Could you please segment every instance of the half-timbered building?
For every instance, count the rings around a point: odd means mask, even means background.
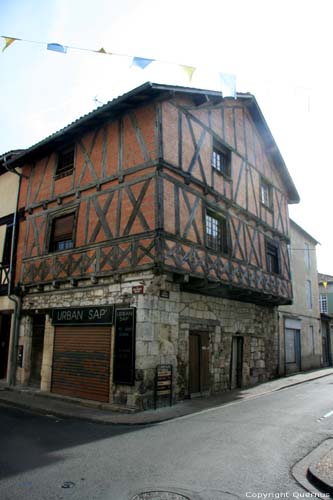
[[[25,218],[20,225],[16,283],[22,297],[22,307],[19,343],[22,353],[22,366],[17,368],[17,383],[38,383],[44,391],[140,409],[152,407],[154,396],[163,399],[163,376],[156,394],[156,371],[159,366],[166,379],[172,368],[172,398],[177,400],[198,394],[212,393],[267,380],[277,375],[278,353],[278,305],[291,303],[292,297],[288,251],[289,236],[288,203],[297,203],[300,198],[254,96],[238,93],[237,99],[223,98],[220,92],[147,83],[99,108],[27,150],[12,162],[13,167],[20,166],[25,176],[21,182],[19,206],[25,209]]]

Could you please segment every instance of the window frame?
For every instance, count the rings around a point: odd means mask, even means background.
[[[230,256],[231,245],[230,238],[229,221],[227,216],[223,214],[214,211],[206,207],[205,212],[204,226],[205,230],[205,246],[211,251],[223,254],[223,255]],[[213,237],[208,232],[208,217],[217,223],[219,233],[217,237],[216,245],[214,245],[209,241],[209,237]]]
[[[72,175],[75,169],[76,155],[76,149],[75,144],[70,144],[58,150],[56,160],[56,165],[54,179],[56,180]],[[65,155],[69,153],[70,151],[73,155],[73,159],[70,167],[65,168],[63,167],[59,172],[59,166],[60,164],[63,160]]]
[[[229,179],[231,178],[231,151],[226,147],[216,140],[214,139],[213,141],[211,159],[211,167],[213,171]],[[216,155],[219,159],[218,166],[217,163],[214,159]]]
[[[271,183],[264,178],[262,176],[260,179],[260,190],[259,194],[260,204],[270,211],[273,211],[273,187]],[[267,203],[265,197],[262,196],[263,192],[263,187],[267,193]]]
[[[325,294],[320,294],[319,298],[320,308],[320,313],[327,314],[328,314],[328,296]],[[326,309],[325,311],[323,305],[323,304],[325,303]],[[323,300],[324,299],[326,300]]]
[[[6,225],[5,236],[4,234],[2,253],[0,261],[1,264],[5,266],[9,266],[10,265],[11,255],[12,246],[13,232],[14,225],[15,224],[11,223]]]
[[[63,252],[75,249],[76,242],[76,238],[77,220],[78,206],[74,207],[71,207],[71,209],[59,211],[57,211],[49,215],[47,225],[47,233],[45,253],[50,254]],[[53,241],[55,222],[58,220],[71,215],[73,215],[72,238],[71,237],[72,244],[69,248],[58,249],[52,248],[55,242]],[[69,239],[62,241],[70,241]]]
[[[265,244],[266,269],[267,272],[271,274],[280,275],[281,273],[280,247],[280,246],[277,242],[270,240],[266,239]],[[269,262],[271,262],[271,258],[269,261],[268,256],[276,258],[275,259],[275,266],[273,267],[277,270],[274,270],[270,269],[270,268]]]

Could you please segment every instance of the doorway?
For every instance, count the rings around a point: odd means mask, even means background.
[[[286,375],[299,372],[301,371],[301,342],[300,337],[301,331],[297,329],[287,328],[285,330],[285,357]]]
[[[329,331],[329,327],[328,323],[324,322],[322,322],[322,345],[323,365],[325,367],[327,367],[331,365],[331,361],[330,342]]]
[[[232,339],[231,365],[231,389],[234,389],[242,387],[243,365],[243,341],[244,341],[243,337],[238,336],[234,336]]]
[[[11,323],[11,314],[1,314],[0,317],[0,379],[5,379],[7,375],[8,361],[9,346]]]
[[[200,396],[208,392],[210,387],[209,380],[209,337],[208,333],[190,332],[189,337],[189,392],[191,397]]]
[[[32,336],[31,353],[31,363],[29,384],[35,386],[40,386],[41,380],[41,374],[43,351],[44,342],[45,322],[45,315],[39,314],[41,315],[34,315],[33,320]]]

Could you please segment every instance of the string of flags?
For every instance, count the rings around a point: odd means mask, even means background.
[[[15,42],[33,43],[46,46],[47,50],[65,54],[67,53],[68,49],[84,51],[106,55],[110,56],[127,57],[132,59],[130,67],[137,67],[143,70],[145,69],[154,62],[158,62],[166,64],[171,64],[179,67],[184,71],[188,78],[189,82],[191,82],[194,74],[197,69],[195,66],[186,65],[167,61],[142,57],[134,56],[133,55],[110,52],[106,50],[102,47],[98,50],[94,49],[71,46],[55,43],[49,43],[23,39],[14,37],[0,36],[4,41],[5,43],[2,49],[2,53]],[[228,96],[236,98],[236,76],[220,72],[218,74],[221,86],[221,92],[224,97]]]

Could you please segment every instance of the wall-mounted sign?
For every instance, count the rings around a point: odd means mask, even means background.
[[[109,325],[113,324],[114,308],[113,306],[93,306],[89,307],[60,308],[52,310],[52,325],[90,325],[96,324],[101,325]]]
[[[160,364],[162,365],[157,365],[156,369],[155,378],[155,385],[154,398],[155,410],[157,407],[158,399],[162,397],[163,398],[166,396],[169,400],[169,404],[171,407],[172,403],[172,365],[168,364]]]
[[[135,308],[117,308],[115,314],[115,336],[114,359],[114,363],[113,382],[119,384],[134,385],[135,377]]]
[[[144,292],[144,285],[135,285],[137,286],[132,286],[132,294],[136,295],[139,294],[143,294]]]
[[[170,292],[166,290],[160,290],[159,295],[162,298],[169,299],[170,295]]]

